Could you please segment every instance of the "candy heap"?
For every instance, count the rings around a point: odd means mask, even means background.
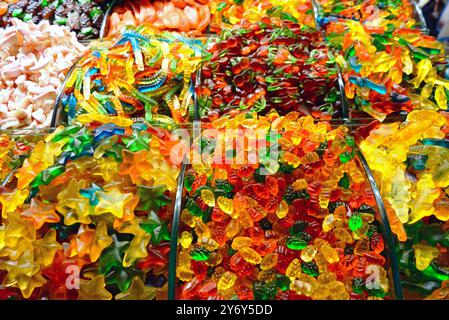
[[[84,115],[79,118],[83,124],[61,128],[36,145],[30,156],[16,173],[10,186],[2,191],[0,198],[2,209],[0,235],[0,293],[0,299],[24,298],[39,299],[112,299],[143,299],[164,298],[166,294],[168,257],[172,211],[172,196],[177,184],[179,166],[170,162],[168,151],[172,143],[169,132],[141,124],[131,126],[132,122],[123,118],[114,120],[118,125],[111,123],[101,124],[96,117]]]
[[[423,34],[419,30],[369,27],[355,21],[347,21],[330,24],[327,29],[327,38],[340,53],[335,57],[341,67],[345,84],[345,95],[351,101],[352,117],[358,118],[369,115],[382,121],[390,114],[396,114],[401,111],[409,112],[414,109],[421,108],[439,110],[448,108],[446,91],[449,87],[449,82],[446,78],[448,63],[445,54],[444,45],[432,37]]]
[[[207,51],[213,56],[202,65],[202,82],[198,92],[202,121],[212,121],[222,114],[233,114],[244,111],[255,111],[263,113],[274,107],[281,115],[292,111],[298,111],[304,115],[312,114],[315,118],[327,119],[341,116],[338,92],[336,84],[337,72],[332,55],[328,51],[318,31],[304,31],[300,25],[289,21],[281,22],[264,18],[261,22],[252,24],[246,23],[238,25],[224,33]]]
[[[119,4],[114,7],[109,19],[109,35],[118,31],[124,26],[129,25],[137,25],[146,23],[159,30],[171,30],[183,32],[188,32],[191,34],[199,34],[204,33],[210,22],[210,10],[208,4],[210,0],[189,0],[191,1],[179,0],[157,1],[151,2],[148,0],[129,0]]]
[[[95,45],[85,54],[77,64],[74,70],[68,78],[62,101],[62,105],[67,113],[67,119],[70,124],[79,115],[85,113],[105,115],[116,115],[144,119],[151,124],[173,129],[179,123],[189,121],[193,116],[193,108],[191,76],[196,70],[201,60],[201,41],[184,37],[175,33],[165,33],[156,35],[147,25],[143,25],[137,30],[130,28],[123,29],[121,33],[110,37],[106,40]]]
[[[37,24],[41,21],[48,21],[52,24],[63,26],[67,26],[70,30],[76,32],[78,39],[81,40],[90,39],[99,37],[107,1],[101,0],[47,0],[43,1],[33,0],[19,0],[9,6],[6,12],[0,17],[0,26],[3,27],[11,25],[14,18],[18,18],[26,22],[31,21]]]
[[[51,115],[57,94],[65,78],[65,74],[79,56],[86,50],[67,29],[62,27],[51,25],[45,20],[36,25],[32,22],[26,23],[14,18],[11,28],[0,29],[0,45],[2,49],[0,53],[0,129],[7,129],[29,127],[50,127]]]
[[[374,196],[355,154],[355,141],[344,126],[333,129],[325,122],[315,123],[312,117],[301,117],[297,111],[281,116],[271,111],[266,117],[250,114],[218,119],[211,126],[218,131],[212,139],[204,132],[192,149],[192,167],[185,178],[185,208],[181,213],[180,248],[178,259],[179,298],[184,299],[333,299],[368,299],[387,298],[390,293],[384,242],[376,212]],[[370,280],[370,275],[375,268],[380,276],[375,285]],[[203,159],[198,164],[194,159]],[[202,154],[200,147],[207,151]]]
[[[447,253],[449,248],[447,225],[449,218],[449,149],[449,114],[436,112],[431,110],[412,111],[403,124],[397,123],[383,124],[373,128],[366,139],[360,143],[360,147],[367,159],[378,181],[392,230],[395,232],[400,242],[398,249],[401,270],[404,275],[403,285],[407,289],[420,292],[421,296],[427,295],[440,286],[443,280],[449,280],[449,261]],[[407,293],[413,296],[411,292]]]
[[[236,24],[239,24],[243,21],[248,21],[252,23],[259,22],[263,17],[267,17],[283,20],[287,20],[298,23],[305,26],[315,27],[315,22],[313,12],[312,1],[308,0],[223,0],[211,0],[210,7],[211,7],[212,19],[210,27],[210,31],[219,33],[224,29],[229,28]]]
[[[410,28],[419,26],[419,21],[415,21],[415,10],[410,0],[358,0],[354,1],[350,0],[319,0],[320,8],[320,23],[324,24],[330,21],[335,21],[339,19],[350,19],[362,22],[362,23],[379,27],[388,26],[393,26],[396,28]]]

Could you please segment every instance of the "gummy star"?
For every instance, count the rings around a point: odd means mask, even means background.
[[[141,131],[134,130],[132,135],[124,139],[126,149],[132,152],[137,152],[143,150],[148,150],[151,139],[151,135],[146,134],[142,134],[140,133]]]
[[[40,269],[39,264],[35,263],[33,257],[33,251],[26,251],[16,260],[11,259],[0,263],[0,268],[5,269],[9,272],[3,282],[4,286],[13,286],[18,287],[21,291],[24,298],[29,298],[36,287],[41,287],[47,281],[38,273]]]
[[[78,280],[78,273],[83,267],[85,265],[91,263],[88,259],[76,257],[74,258],[70,258],[66,257],[63,250],[59,250],[56,254],[51,265],[43,270],[42,273],[48,280],[49,294],[49,299],[65,300],[69,298],[68,295],[78,294],[75,291]],[[67,278],[71,275],[76,277]]]
[[[135,277],[132,281],[130,288],[125,292],[120,293],[115,296],[115,300],[153,300],[158,292],[158,288],[145,286],[143,282],[139,277]]]
[[[113,233],[112,238],[113,243],[107,248],[104,251],[100,257],[99,264],[99,272],[104,274],[109,272],[112,267],[123,268],[123,258],[125,250],[129,247],[129,241],[118,241],[118,240],[115,234]]]
[[[89,201],[90,205],[94,206],[98,204],[98,198],[96,194],[96,192],[101,190],[103,189],[94,183],[92,183],[92,187],[83,189],[80,189],[80,194],[88,199],[89,199]]]
[[[134,219],[127,221],[123,221],[116,219],[114,222],[113,226],[116,231],[120,233],[127,234],[131,234],[136,236],[142,232],[142,229],[139,222],[139,219]]]
[[[142,177],[147,170],[151,169],[152,166],[148,160],[148,151],[143,150],[136,152],[132,152],[128,150],[124,149],[122,154],[123,158],[123,162],[120,166],[120,172],[119,170],[120,175],[129,175],[133,183],[137,184],[141,184],[143,180]]]
[[[148,246],[148,256],[145,258],[138,261],[137,267],[142,270],[154,269],[158,269],[166,267],[169,261],[170,243],[166,242],[156,246]]]
[[[97,261],[104,249],[108,247],[113,242],[112,238],[108,235],[107,230],[107,226],[105,222],[104,221],[100,221],[97,226],[90,248],[90,252],[89,255],[92,262],[93,262]]]
[[[1,194],[0,195],[0,203],[2,206],[2,218],[7,218],[9,213],[16,211],[17,208],[21,207],[28,196],[29,192],[25,189],[23,190],[16,190],[12,192],[9,193],[5,192]]]
[[[168,230],[168,221],[161,221],[159,217],[155,211],[151,211],[148,215],[147,219],[140,224],[141,228],[151,235],[151,240],[152,244],[157,245],[163,240],[170,241],[170,234]]]
[[[30,159],[25,159],[25,160],[21,168],[18,169],[15,175],[18,181],[17,187],[21,190],[27,186],[38,174],[40,171],[41,173],[41,167],[39,163],[34,164],[30,163]]]
[[[99,159],[98,160],[98,166],[93,169],[92,172],[93,176],[98,176],[102,177],[105,181],[110,181],[116,176],[119,171],[119,165],[115,159],[111,158],[101,158]]]
[[[5,232],[5,244],[9,247],[16,248],[26,244],[23,240],[27,240],[32,241],[36,239],[36,230],[29,221],[27,221],[21,218],[19,212],[14,212],[9,215],[8,220],[8,224],[6,225]]]
[[[129,248],[125,251],[125,255],[123,261],[123,266],[128,267],[132,265],[135,261],[148,255],[147,246],[150,240],[151,235],[143,231],[134,236],[130,244]]]
[[[95,209],[95,213],[98,214],[106,213],[110,213],[119,218],[123,218],[126,203],[133,199],[133,195],[130,193],[123,193],[116,187],[115,187],[108,191],[98,191],[97,194],[99,201]]]
[[[147,168],[146,175],[154,179],[154,185],[166,185],[169,191],[175,191],[177,187],[177,179],[179,174],[179,170],[177,167],[169,165],[168,162],[163,159],[159,160],[153,159],[152,164],[152,168]]]
[[[76,237],[72,238],[69,247],[70,257],[76,256],[82,257],[85,255],[89,255],[90,260],[93,262],[97,261],[104,249],[108,247],[113,241],[111,237],[107,233],[107,227],[105,222],[101,220],[98,224],[96,229],[91,229],[87,226],[81,225]]]
[[[157,186],[137,186],[137,189],[140,200],[137,210],[144,211],[154,210],[158,211],[162,207],[170,203],[171,199],[165,193],[168,188],[164,185]]]
[[[85,187],[85,180],[81,180],[71,179],[68,184],[66,189],[57,196],[59,202],[56,208],[64,217],[64,223],[67,225],[78,223],[87,224],[91,223],[89,215],[91,210],[90,209],[90,205],[88,199],[80,195],[80,189]]]
[[[35,247],[35,261],[40,264],[44,267],[50,266],[57,251],[62,250],[62,245],[57,242],[56,237],[56,230],[54,229],[49,230],[42,239],[36,240],[33,243]]]
[[[124,267],[119,268],[113,267],[106,276],[106,283],[109,285],[116,285],[122,293],[123,292],[129,289],[131,282],[134,277],[142,277],[142,271],[136,268],[128,267],[130,268],[122,268]]]
[[[122,219],[124,221],[128,221],[132,220],[135,216],[134,217],[134,212],[136,209],[138,205],[140,200],[138,196],[133,196],[132,200],[127,202],[125,205],[124,209],[124,213]]]
[[[55,206],[52,204],[47,205],[35,198],[32,198],[30,207],[21,213],[21,217],[25,219],[30,221],[36,229],[40,229],[46,222],[51,223],[56,223],[60,221],[60,217],[56,214],[55,210]]]
[[[78,155],[84,153],[90,149],[92,148],[93,141],[93,137],[92,136],[89,132],[87,127],[82,127],[79,131],[71,135],[70,143],[65,146],[64,151],[71,151]]]
[[[111,300],[112,296],[110,292],[105,289],[105,279],[103,275],[100,275],[91,280],[80,279],[80,288],[78,291],[79,297],[78,295],[78,300]]]

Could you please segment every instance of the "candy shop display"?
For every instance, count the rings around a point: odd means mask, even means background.
[[[115,0],[0,0],[0,300],[223,300],[338,300],[449,299],[449,65],[445,46],[427,33],[424,18],[414,0]]]
[[[279,22],[265,18],[260,22],[253,24],[245,23],[237,25],[232,29],[224,32],[210,47],[209,52],[211,57],[202,64],[201,85],[197,89],[201,118],[205,121],[212,121],[222,114],[250,111],[265,112],[273,108],[283,115],[291,111],[297,111],[304,115],[312,114],[316,118],[326,119],[342,116],[339,93],[337,85],[337,70],[333,56],[327,49],[320,33],[315,31],[304,31],[300,25],[290,21]]]
[[[339,1],[331,0],[318,0],[319,8],[318,7],[320,24],[325,24],[331,21],[335,21],[339,19],[347,19],[359,21],[365,24],[379,27],[389,25],[398,28],[414,28],[423,27],[414,6],[412,5],[411,0],[348,0]]]
[[[99,37],[104,17],[107,1],[101,0],[46,0],[42,1],[36,0],[19,0],[14,3],[9,5],[7,11],[0,15],[0,26],[4,27],[11,25],[14,18],[20,19],[26,22],[31,21],[37,23],[44,20],[56,25],[65,26],[76,33],[79,40],[95,39]]]
[[[244,20],[252,23],[259,22],[262,18],[267,16],[273,18],[292,21],[310,27],[315,27],[315,18],[313,12],[312,0],[223,0],[211,0],[210,5],[212,16],[212,20],[210,26],[210,31],[218,33],[222,30],[231,26],[239,23]]]
[[[209,0],[192,0],[186,1],[182,0],[164,1],[136,0],[122,1],[113,7],[112,12],[108,20],[109,24],[109,34],[119,31],[121,27],[128,25],[137,25],[146,23],[159,30],[169,30],[183,32],[187,32],[190,34],[203,34],[210,23],[211,15],[209,5]]]
[[[114,123],[101,123],[109,121],[108,117],[84,115],[79,119],[83,125],[75,125],[61,128],[36,144],[30,156],[16,172],[13,179],[15,186],[4,189],[0,196],[2,207],[0,234],[0,279],[3,285],[0,289],[0,299],[124,299],[157,299],[166,297],[168,252],[170,237],[172,201],[180,166],[170,162],[167,150],[171,143],[168,131],[141,124],[132,125],[131,120],[115,118]]]
[[[32,22],[26,23],[18,19],[14,19],[11,26],[0,30],[0,129],[6,129],[30,127],[49,127],[52,113],[57,94],[64,80],[66,73],[77,59],[84,52],[85,48],[67,28],[48,24],[48,21],[42,21],[36,25]]]
[[[432,110],[418,110],[410,113],[404,123],[381,124],[373,128],[367,137],[360,143],[360,147],[376,177],[389,218],[391,228],[399,240],[397,251],[399,258],[401,271],[404,276],[402,285],[412,297],[430,295],[433,291],[441,286],[442,281],[449,280],[449,259],[448,252],[449,246],[448,235],[449,203],[449,113],[438,113]]]
[[[85,113],[105,115],[118,115],[136,119],[144,119],[150,123],[168,128],[174,128],[177,124],[188,121],[193,118],[193,83],[191,79],[201,61],[202,45],[202,39],[186,38],[176,33],[168,33],[157,34],[147,25],[142,25],[138,29],[130,28],[124,28],[120,34],[111,36],[104,41],[94,45],[85,54],[76,65],[73,71],[68,77],[61,103],[67,115],[67,120],[69,124],[80,115]]]
[[[373,194],[355,154],[355,141],[344,126],[332,130],[326,122],[315,123],[311,116],[299,118],[300,114],[296,111],[280,117],[275,111],[263,116],[251,114],[220,118],[211,123],[219,132],[212,138],[205,133],[192,148],[192,160],[201,156],[201,162],[193,162],[185,178],[185,209],[181,212],[180,244],[177,273],[180,299],[285,299],[390,299],[391,294],[386,251]],[[374,269],[379,276],[376,286],[368,280]],[[270,156],[276,144],[279,148],[279,160]]]
[[[332,24],[327,29],[327,37],[339,53],[335,57],[341,68],[345,84],[345,93],[350,102],[350,107],[353,111],[352,118],[371,116],[382,121],[390,114],[394,114],[403,111],[408,112],[417,108],[444,110],[448,108],[446,92],[449,88],[446,71],[448,67],[444,46],[434,38],[421,33],[421,31],[409,29],[379,28],[364,27],[360,22],[350,20]]]

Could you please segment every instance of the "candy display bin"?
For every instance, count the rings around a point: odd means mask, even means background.
[[[300,219],[289,222],[274,219],[273,213],[264,218],[255,218],[254,226],[232,235],[229,226],[231,219],[219,220],[229,214],[233,215],[237,210],[241,210],[236,201],[245,192],[253,193],[254,188],[267,188],[261,186],[263,181],[267,181],[278,186],[279,181],[290,181],[300,173],[294,171],[289,173],[285,169],[264,177],[260,176],[257,170],[253,172],[254,180],[249,168],[244,169],[246,173],[231,170],[227,180],[220,180],[223,173],[218,169],[212,172],[200,163],[184,166],[185,174],[179,181],[174,216],[170,269],[169,298],[178,299],[206,299],[233,298],[262,300],[269,299],[311,299],[310,292],[304,292],[297,286],[303,281],[309,281],[312,286],[317,285],[308,275],[318,276],[316,266],[313,262],[302,262],[302,275],[296,274],[299,279],[288,291],[290,281],[283,273],[291,274],[293,266],[297,262],[292,262],[293,256],[308,261],[307,250],[300,244],[293,241],[299,225],[305,224],[311,226],[316,220],[321,225],[332,224],[331,220],[322,221],[319,214],[315,214],[304,198],[288,209],[287,214],[292,214],[292,210],[298,212]],[[361,174],[359,187],[360,196],[371,200],[365,200],[369,205],[360,208],[354,203],[346,202],[338,202],[338,213],[346,206],[359,208],[348,211],[348,215],[356,215],[360,212],[372,212],[374,229],[377,234],[376,239],[382,238],[382,253],[379,255],[373,252],[360,251],[349,259],[359,259],[363,271],[355,271],[344,262],[328,264],[329,271],[339,274],[340,280],[346,277],[342,274],[354,272],[369,282],[372,278],[364,274],[363,261],[369,260],[372,264],[381,263],[383,267],[377,275],[382,279],[379,293],[370,287],[370,298],[402,299],[402,289],[400,282],[397,257],[394,250],[394,244],[385,210],[374,180],[363,156],[358,150],[354,149],[353,165],[359,169]],[[263,252],[268,258],[259,258],[252,248],[263,251],[264,246],[270,246],[279,233],[282,234],[276,249],[269,254]],[[364,284],[357,284],[361,279],[352,282],[354,292],[351,291],[351,298],[362,299],[367,297],[368,293],[364,292]],[[245,250],[236,243],[249,241],[248,237],[258,240]],[[310,229],[301,229],[316,235],[308,241],[308,245],[326,240],[317,240],[318,236]],[[175,228],[180,225],[177,233],[178,243],[177,258],[174,257],[175,245]],[[257,193],[251,197],[258,199],[259,204],[267,209],[266,203]],[[345,247],[345,254],[341,252],[341,261],[347,261],[344,255],[352,255],[351,249]],[[327,231],[319,235],[332,242],[332,232]],[[269,261],[274,255],[279,261],[279,266],[275,267]],[[331,127],[336,128],[345,123],[345,121],[333,121]],[[362,250],[358,240],[349,240],[357,249]],[[326,290],[322,288],[324,296],[315,295],[316,299],[327,299]],[[275,268],[275,280],[270,280],[271,268]],[[202,145],[207,146],[211,141],[201,137]],[[228,211],[229,202],[233,203],[234,212]],[[211,124],[203,124],[204,130],[211,129]],[[241,175],[245,174],[245,179],[236,178],[236,172]],[[309,176],[309,186],[317,183]],[[291,187],[284,196],[288,193],[287,199],[291,199]],[[367,219],[371,215],[362,213],[363,219]],[[204,174],[198,174],[198,172],[209,172],[209,178]],[[221,286],[221,294],[217,294],[217,286]],[[231,281],[230,287],[226,289],[226,281]],[[234,275],[238,273],[238,281],[234,282]],[[335,211],[335,203],[328,208]],[[223,235],[226,229],[230,239]],[[249,210],[252,218],[256,212]],[[243,201],[239,206],[246,208]],[[193,149],[198,145],[194,140]],[[306,192],[312,192],[312,186]],[[388,292],[382,292],[387,287]],[[231,197],[232,201],[224,198]],[[215,194],[215,199],[210,198]],[[286,253],[290,258],[285,258]],[[252,284],[248,287],[249,280]],[[251,202],[256,200],[245,200]],[[218,181],[216,185],[213,181]]]
[[[381,7],[375,4],[370,3],[365,7],[364,18],[354,17],[345,13],[344,15],[339,14],[347,4],[343,0],[343,2],[331,0],[312,0],[316,22],[317,26],[322,27],[329,22],[339,20],[351,19],[358,20],[363,23],[369,23],[378,18],[381,13],[384,19],[391,19],[387,15],[383,13],[383,10],[391,4],[384,4],[385,7]],[[404,7],[412,11],[410,19],[401,22],[406,24],[413,23],[414,28],[419,28],[423,33],[428,33],[427,24],[420,8],[415,0],[408,0],[404,1],[396,1],[402,3],[408,3]],[[337,10],[331,6],[334,5],[336,6],[341,5],[344,7]],[[350,7],[346,7],[346,9],[351,9],[354,2],[348,2]],[[404,14],[404,12],[400,10],[399,15]],[[330,12],[326,11],[329,6]],[[402,25],[398,25],[398,27],[402,27]],[[395,20],[390,20],[395,22]]]
[[[48,260],[40,261],[25,253],[20,256],[21,260],[34,264],[33,274],[24,276],[29,278],[33,276],[40,279],[38,286],[28,283],[18,288],[7,268],[1,275],[0,296],[7,298],[44,299],[138,299],[138,288],[145,286],[145,299],[166,299],[171,230],[177,181],[181,165],[170,161],[170,132],[159,128],[150,128],[143,124],[128,123],[126,128],[108,122],[102,124],[97,122],[86,126],[74,125],[66,127],[59,127],[35,148],[28,159],[8,177],[0,193],[0,202],[2,206],[2,235],[6,237],[2,250],[2,260],[13,260],[7,247],[14,248],[20,243],[26,244],[34,250],[44,239],[52,242],[52,252]],[[151,151],[151,164],[144,173],[135,174],[138,168],[127,165],[128,160],[134,156],[146,155]],[[19,241],[10,241],[10,234],[4,233],[18,224],[25,225],[35,231],[29,235],[21,232]],[[78,270],[79,284],[67,285],[67,268]],[[42,220],[27,217],[34,210],[47,214]],[[92,283],[102,283],[102,290],[94,292],[87,290]],[[98,240],[95,245],[90,241],[95,233]],[[103,204],[110,207],[101,212]],[[127,145],[132,151],[126,150]]]
[[[431,110],[415,110],[402,119],[388,119],[383,123],[366,119],[352,125],[359,146],[365,156],[378,186],[379,196],[383,198],[384,210],[389,219],[391,232],[394,239],[394,250],[397,256],[400,276],[404,299],[444,299],[449,273],[447,251],[449,244],[447,240],[447,219],[449,208],[449,197],[447,191],[448,181],[447,164],[449,157],[448,149],[447,112],[438,112]]]
[[[266,114],[274,107],[281,115],[295,110],[304,115],[311,115],[315,118],[325,120],[347,118],[348,111],[342,97],[343,84],[337,65],[328,49],[320,32],[315,30],[301,28],[299,24],[290,21],[282,23],[276,20],[271,24],[245,23],[247,30],[260,28],[260,31],[242,32],[237,28],[232,28],[220,37],[212,38],[209,42],[208,55],[201,66],[199,84],[195,89],[198,96],[200,117],[203,122],[211,122],[223,115],[234,116],[239,113],[256,111],[260,114]],[[279,46],[286,49],[277,54],[276,63],[269,63],[274,58],[274,53]],[[271,36],[278,33],[282,35],[279,39]],[[247,52],[238,50],[242,46]]]
[[[210,20],[211,20],[210,8],[204,2],[196,1],[192,1],[189,3],[176,3],[174,6],[170,5],[169,12],[165,11],[166,2],[158,2],[156,5],[153,1],[125,0],[112,0],[105,14],[100,34],[100,38],[104,38],[116,32],[126,26],[136,26],[146,24],[157,30],[181,32],[187,36],[197,37],[203,34],[207,34]],[[177,17],[182,21],[175,27],[166,21],[173,16]],[[196,24],[192,24],[192,20],[196,20]],[[187,17],[186,10],[191,16]],[[158,14],[157,11],[164,12]],[[161,15],[165,17],[162,20]],[[208,10],[204,10],[207,6]]]
[[[91,43],[89,51],[74,64],[67,74],[64,83],[59,92],[54,107],[52,118],[52,125],[69,124],[78,116],[85,113],[94,113],[102,117],[120,115],[124,118],[129,118],[136,122],[147,121],[154,126],[165,126],[173,128],[180,124],[191,122],[194,117],[194,108],[193,103],[196,71],[201,62],[202,48],[208,44],[209,36],[188,37],[181,34],[173,33],[154,34],[147,24],[136,28],[126,27],[122,31],[106,38]],[[172,55],[170,59],[162,59],[162,52],[167,44],[175,50],[181,50],[179,61],[176,54]],[[103,55],[110,54],[114,63],[107,71],[100,68],[107,67],[103,64]],[[146,59],[145,71],[141,70],[142,59]],[[140,43],[135,39],[145,39],[145,47]],[[119,58],[132,63],[120,64]],[[110,77],[115,77],[114,83],[107,83]],[[135,83],[127,77],[138,77]],[[159,44],[155,46],[149,42],[154,42]],[[128,45],[131,41],[135,47]],[[177,69],[169,71],[168,67]]]
[[[396,129],[397,123],[392,123],[362,128],[361,132],[370,132],[370,134],[362,133],[365,139],[360,145],[367,158],[375,177],[388,214],[396,243],[395,250],[398,257],[398,265],[405,299],[444,299],[449,272],[447,252],[449,247],[447,240],[447,222],[449,209],[448,178],[449,140],[441,138],[445,131],[444,126],[439,130],[444,118],[435,112],[422,110],[411,113],[405,122]],[[394,139],[404,134],[411,129],[417,136],[404,145],[402,150],[396,149],[398,144]],[[413,130],[413,126],[421,126],[426,128],[422,134],[418,131]],[[386,157],[386,161],[380,165],[379,158],[381,153]],[[388,144],[387,140],[393,141]]]

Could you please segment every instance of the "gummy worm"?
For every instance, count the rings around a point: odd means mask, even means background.
[[[144,105],[137,99],[133,97],[122,94],[117,98],[122,102],[124,102],[129,104],[136,108],[138,110],[142,110],[144,107]]]

